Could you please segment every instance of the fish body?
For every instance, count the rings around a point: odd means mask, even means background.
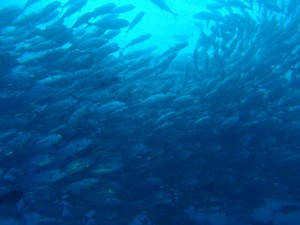
[[[0,205],[8,205],[17,203],[22,199],[24,195],[23,192],[15,190],[10,192],[3,194],[5,195],[0,196]]]
[[[278,213],[286,215],[296,213],[300,211],[300,206],[295,204],[285,204],[287,205],[282,205],[282,206],[275,210],[272,210],[274,215]]]
[[[210,3],[212,4],[207,4],[206,7],[207,9],[212,10],[216,10],[220,9],[224,7],[222,4],[216,3]]]
[[[126,108],[126,104],[122,102],[118,101],[111,101],[101,105],[96,104],[91,107],[90,110],[93,114],[97,115],[100,120],[104,118],[104,119],[108,116],[112,115],[123,110]]]
[[[23,8],[23,10],[27,9],[27,8],[36,3],[42,1],[40,0],[28,0],[25,4]]]
[[[145,33],[147,34],[143,34],[134,39],[127,44],[123,49],[124,50],[130,46],[132,46],[140,43],[143,42],[148,39],[152,36],[150,33]]]
[[[144,67],[147,67],[152,59],[152,56],[147,55],[143,57],[142,57],[137,60],[132,64],[131,64],[125,72],[126,73],[128,73],[130,71],[135,71]]]
[[[91,12],[92,16],[95,17],[107,14],[111,12],[116,6],[114,3],[108,3],[106,4],[105,4],[96,8],[97,9],[93,9],[95,10]]]
[[[176,13],[172,10],[171,9],[165,2],[165,0],[151,0],[151,2],[157,6],[162,10],[170,13],[175,17],[176,17],[179,15]]]
[[[238,0],[231,0],[226,3],[229,7],[234,7],[242,9],[251,9],[250,6],[243,2]]]
[[[62,3],[59,1],[54,1],[50,3],[41,10],[40,15],[45,16],[49,15],[50,14],[56,10],[60,7]]]
[[[134,9],[136,6],[132,4],[124,4],[126,5],[117,6],[109,13],[115,14],[119,14],[128,12]]]
[[[139,13],[133,18],[133,19],[130,24],[126,32],[127,33],[132,29],[141,21],[145,14],[143,11]]]
[[[91,24],[99,27],[105,30],[116,30],[124,28],[128,26],[129,26],[130,23],[126,20],[124,19],[120,19],[108,17],[106,17],[94,23],[91,23]]]
[[[57,154],[65,156],[75,156],[77,153],[82,152],[88,148],[91,145],[92,141],[88,139],[84,138],[82,139],[76,140],[68,144],[62,148],[57,152]]]
[[[119,34],[120,34],[121,31],[118,29],[114,29],[116,30],[110,30],[105,32],[102,36],[103,39],[108,40],[109,40],[115,37]]]
[[[75,13],[83,8],[87,2],[87,0],[79,0],[77,1],[76,1],[70,5],[64,14],[62,15],[61,20],[65,19],[65,18],[69,17]],[[64,7],[66,6],[65,4]]]
[[[73,25],[72,28],[75,28],[80,26],[86,23],[88,23],[89,20],[93,17],[93,13],[92,12],[88,12],[79,17]]]
[[[63,80],[66,77],[63,75],[55,75],[48,77],[37,81],[37,84],[44,85],[50,85],[55,84]]]
[[[156,75],[160,74],[166,71],[170,65],[173,60],[175,59],[178,54],[178,52],[174,52],[170,54],[165,57],[159,62],[158,63],[156,67],[157,72]]]
[[[188,46],[188,42],[184,41],[186,42],[179,43],[171,47],[159,56],[157,60],[164,58],[170,55],[171,54],[178,52],[183,49],[187,47]]]
[[[46,148],[51,147],[59,143],[60,140],[61,142],[62,136],[58,134],[51,134],[49,135],[48,135],[44,137],[36,143],[36,147],[41,148]]]
[[[138,50],[137,50],[129,52],[125,55],[123,55],[123,59],[127,60],[131,60],[139,58],[152,52],[157,49],[157,46],[152,46],[144,49]]]

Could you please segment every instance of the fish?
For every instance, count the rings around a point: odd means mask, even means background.
[[[83,139],[78,139],[74,141],[67,144],[57,151],[58,156],[59,155],[66,156],[74,156],[79,153],[81,153],[87,149],[92,143],[92,141],[86,138],[81,138]]]
[[[274,216],[279,213],[282,214],[287,215],[299,212],[300,210],[300,206],[295,204],[286,204],[281,206],[277,209],[272,209],[273,213],[273,217]]]
[[[134,9],[135,9],[136,6],[133,4],[123,4],[125,5],[121,5],[114,8],[110,13],[118,15],[119,14],[128,12]]]
[[[140,43],[145,41],[151,37],[153,35],[149,33],[144,33],[146,34],[143,34],[137,37],[131,41],[126,45],[122,48],[123,53],[124,51],[124,50],[131,46],[133,46]]]
[[[173,12],[170,8],[166,3],[165,0],[151,0],[152,3],[157,6],[162,10],[168,12],[174,16],[175,18],[179,15],[177,13]]]
[[[22,164],[23,167],[27,166],[30,167],[30,166],[35,169],[40,169],[42,167],[51,165],[55,160],[56,158],[53,156],[47,153],[40,153],[42,154],[33,155],[33,156],[28,158],[28,162],[25,162],[23,166]]]
[[[22,182],[26,188],[31,188],[44,185],[48,182],[50,184],[52,184],[62,180],[66,177],[67,177],[67,173],[61,169],[53,168],[49,167],[51,168],[44,168],[41,170],[36,171],[34,172],[36,173],[27,175],[27,177],[22,178]]]
[[[85,191],[89,190],[87,189],[97,184],[101,180],[91,177],[93,178],[87,178],[80,180],[74,182],[64,187],[64,191],[68,193],[74,194],[75,193],[79,194],[84,191]]]
[[[51,134],[47,135],[36,142],[36,144],[38,148],[48,148],[57,144],[62,140],[62,135],[58,134]]]
[[[64,8],[73,4],[78,5],[82,5],[88,1],[86,0],[67,0],[63,6],[63,8]]]
[[[41,2],[41,0],[27,0],[23,7],[23,11],[24,10],[33,5],[39,2]]]
[[[226,2],[226,5],[224,6],[235,7],[242,9],[249,9],[251,10],[250,6],[243,2],[244,1],[237,0],[234,0]]]
[[[179,43],[171,47],[163,53],[157,57],[157,60],[159,60],[166,57],[171,54],[178,52],[183,49],[187,47],[188,46],[188,42],[184,41],[185,42]]]
[[[156,66],[154,67],[157,71],[156,75],[158,75],[162,73],[167,70],[167,69],[170,65],[173,60],[175,59],[178,54],[178,52],[174,52],[169,54],[168,55],[158,62]]]
[[[78,1],[72,2],[72,3],[67,9],[61,17],[60,19],[61,21],[68,17],[69,17],[75,13],[80,10],[87,4],[87,0],[76,0]],[[69,4],[66,4],[62,7],[65,7]]]
[[[118,30],[129,26],[130,22],[129,24],[128,20],[123,19],[119,19],[110,17],[105,17],[97,21],[89,24],[97,26],[105,30]]]
[[[265,6],[265,7],[274,12],[279,13],[285,14],[284,10],[279,7],[274,3],[267,3]]]
[[[108,40],[112,39],[117,36],[121,33],[121,30],[108,30],[110,31],[106,31],[102,36],[102,38]]]
[[[16,190],[14,190],[9,192],[8,192],[0,196],[0,205],[7,205],[14,204],[18,203],[22,198],[23,200],[24,194],[24,193],[20,191]]]
[[[6,27],[7,23],[9,23],[17,19],[22,11],[20,8],[16,7],[8,7],[10,8],[6,8],[0,9],[0,17],[1,15],[0,28],[2,29]]]
[[[41,10],[40,15],[45,16],[46,16],[53,12],[60,7],[61,7],[61,4],[63,4],[59,1],[54,1],[52,2],[47,5]]]
[[[79,17],[72,26],[72,28],[75,28],[80,26],[84,24],[87,24],[92,17],[94,17],[93,12],[88,12],[84,14]]]
[[[135,71],[140,69],[143,68],[147,67],[150,63],[152,59],[152,56],[150,56],[146,55],[146,56],[140,58],[135,61],[135,62],[128,66],[127,70],[124,71],[124,74],[127,74],[129,72]]]
[[[107,116],[112,115],[116,113],[125,109],[126,108],[126,104],[120,101],[111,101],[102,105],[96,104],[90,107],[90,111],[95,114],[100,118],[98,119],[105,119]]]
[[[160,93],[159,94],[155,94],[148,97],[142,100],[138,103],[139,106],[146,107],[156,107],[160,106],[157,104],[164,102],[169,101],[171,96],[170,96],[166,94]]]
[[[124,55],[121,56],[126,60],[131,60],[136,59],[143,56],[156,50],[157,48],[157,46],[150,46],[150,47],[138,50],[133,50],[135,51],[128,52]]]
[[[224,7],[224,5],[217,3],[210,3],[212,4],[207,4],[206,7],[207,9],[212,10],[216,10],[220,9]]]
[[[126,33],[127,33],[131,30],[141,21],[145,14],[146,13],[142,11],[138,13],[133,19],[130,23],[130,24],[127,30],[126,29]]]
[[[112,3],[107,3],[105,4],[100,6],[94,9],[91,13],[92,16],[95,17],[96,17],[110,13],[116,6],[116,4]]]
[[[99,48],[103,46],[108,42],[107,40],[103,38],[99,38],[95,37],[96,38],[92,38],[76,43],[75,43],[69,48],[72,49],[88,49],[95,48],[95,47]]]
[[[37,81],[37,84],[44,85],[52,85],[60,82],[66,78],[65,76],[61,75],[55,75],[45,78],[42,79]]]
[[[97,51],[99,54],[97,56],[97,60],[101,60],[106,57],[113,53],[114,53],[120,50],[120,48],[118,44],[114,43],[109,43],[97,49]]]

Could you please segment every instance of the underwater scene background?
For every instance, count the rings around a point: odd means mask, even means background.
[[[298,0],[210,0],[125,0],[49,0],[3,1],[0,7],[0,224],[7,225],[94,225],[300,225],[300,5]]]

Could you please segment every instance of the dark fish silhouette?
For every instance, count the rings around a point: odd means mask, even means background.
[[[178,17],[178,14],[172,11],[168,5],[166,4],[164,0],[151,0],[152,3],[156,5],[162,10],[166,11],[170,13],[176,18],[177,15]]]
[[[3,73],[11,71],[12,68],[18,64],[17,60],[15,59],[13,55],[8,52],[2,52],[4,53],[0,53],[0,71]]]
[[[272,210],[274,215],[278,213],[285,214],[285,215],[298,212],[300,211],[300,206],[298,205],[290,204],[286,204],[288,205],[283,205],[279,208],[276,210]]]
[[[22,192],[16,190],[6,193],[0,197],[0,205],[6,205],[18,203],[23,197],[24,196],[23,192]]]
[[[25,3],[24,8],[25,9],[38,2],[40,2],[40,0],[29,0]]]
[[[127,33],[139,23],[144,16],[146,14],[142,11],[136,15],[131,22],[126,32]]]
[[[124,50],[130,46],[136,45],[137,44],[143,42],[151,37],[152,35],[148,33],[144,34],[143,34],[134,39],[127,44],[123,49]]]

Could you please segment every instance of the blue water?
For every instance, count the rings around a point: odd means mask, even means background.
[[[133,0],[129,1],[83,0],[56,1],[29,0],[25,1],[1,1],[0,9],[0,224],[9,225],[97,224],[104,225],[298,225],[300,220],[300,62],[300,7],[297,0],[213,0],[209,1],[191,0]]]

